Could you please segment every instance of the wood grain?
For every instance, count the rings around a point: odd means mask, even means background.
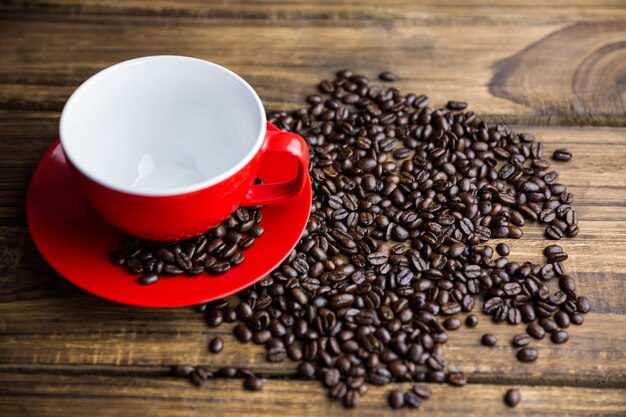
[[[243,75],[259,92],[267,108],[293,107],[320,79],[345,66],[373,75],[388,68],[400,74],[399,88],[404,91],[423,92],[442,102],[451,99],[470,99],[473,109],[490,120],[515,123],[550,124],[624,125],[624,57],[626,33],[626,7],[619,1],[556,2],[548,7],[537,1],[537,7],[527,7],[529,2],[511,1],[501,5],[491,2],[428,1],[422,4],[408,0],[353,2],[251,2],[141,1],[123,2],[54,0],[31,2],[5,2],[0,8],[0,59],[0,109],[58,111],[74,89],[86,78],[108,65],[137,56],[159,54],[177,54],[195,56],[220,63]]]
[[[298,108],[320,80],[347,66],[372,77],[389,68],[400,76],[394,85],[402,91],[424,93],[439,107],[450,99],[468,100],[471,109],[489,122],[516,124],[515,130],[532,132],[544,143],[546,154],[565,146],[575,154],[571,163],[552,163],[574,196],[582,230],[577,238],[559,242],[570,255],[565,269],[576,278],[579,292],[589,297],[593,308],[582,327],[570,326],[571,340],[562,346],[539,340],[539,360],[530,366],[516,361],[509,341],[523,326],[496,325],[483,315],[478,328],[452,332],[444,353],[448,369],[464,369],[470,380],[463,389],[433,384],[434,396],[418,411],[429,415],[626,416],[626,299],[624,295],[626,271],[626,129],[602,126],[626,126],[626,6],[622,0],[509,0],[504,2],[443,0],[285,1],[124,0],[3,0],[0,9],[0,416],[146,416],[228,415],[271,416],[345,415],[376,416],[391,414],[385,402],[388,391],[402,386],[372,387],[356,411],[328,401],[320,383],[294,379],[295,362],[266,363],[262,346],[238,343],[231,334],[232,324],[211,330],[192,309],[141,309],[117,305],[85,293],[58,276],[39,255],[25,227],[24,200],[29,179],[39,159],[57,137],[59,113],[71,92],[87,78],[108,65],[137,56],[160,54],[190,55],[218,62],[243,75],[259,91],[267,110]],[[216,368],[225,364],[251,368],[269,378],[262,393],[241,391],[241,380],[214,380],[199,389],[167,375],[169,364],[186,362]],[[541,261],[545,242],[540,226],[528,225],[522,240],[510,241],[512,261]],[[505,390],[519,385],[524,399],[517,409],[507,409],[501,400]],[[220,356],[208,353],[207,343],[215,334],[223,337],[226,347]],[[480,336],[490,331],[499,339],[495,349],[479,345]],[[393,415],[414,415],[416,411],[404,409]]]
[[[507,415],[514,416],[548,416],[561,415],[586,417],[592,414],[596,416],[622,416],[626,405],[626,389],[607,389],[539,386],[521,386],[523,401],[514,409],[507,408],[501,399],[509,386],[478,384],[469,384],[461,389],[437,384],[429,384],[434,396],[422,403],[419,410],[407,408],[392,411],[387,407],[386,398],[391,389],[410,389],[410,384],[394,384],[384,387],[372,386],[358,408],[346,411],[338,402],[328,401],[325,391],[318,382],[273,380],[267,380],[261,392],[252,393],[241,390],[241,380],[215,380],[208,382],[201,388],[195,388],[186,381],[164,378],[89,376],[70,376],[43,374],[28,375],[8,373],[0,374],[0,414],[10,416],[46,417],[51,415],[84,416],[87,411],[102,416],[171,416],[216,415],[216,409],[221,415],[272,416],[279,415],[289,409],[289,416],[358,416],[363,417],[387,415],[402,416],[427,415],[458,415],[481,411],[479,415],[486,417]],[[74,407],[68,408],[68,401]]]

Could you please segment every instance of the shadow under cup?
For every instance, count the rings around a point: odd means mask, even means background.
[[[200,234],[220,223],[241,204],[251,188],[263,153],[267,148],[265,111],[257,94],[243,79],[225,68],[199,59],[174,56],[154,56],[127,61],[108,68],[95,75],[78,88],[67,102],[61,117],[60,133],[63,150],[76,172],[81,189],[95,209],[108,221],[127,233],[152,240],[176,240]],[[303,155],[293,155],[302,159]]]

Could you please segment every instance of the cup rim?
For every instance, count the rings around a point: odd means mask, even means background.
[[[84,176],[105,188],[126,194],[151,197],[160,197],[173,196],[195,192],[215,185],[235,175],[249,163],[259,151],[265,139],[267,121],[264,107],[256,91],[241,77],[227,68],[209,61],[192,57],[173,55],[154,55],[135,58],[112,65],[94,74],[80,85],[71,95],[64,106],[60,117],[59,134],[63,151],[70,163]],[[81,93],[88,86],[102,81],[108,75],[115,70],[138,64],[150,60],[159,60],[162,59],[170,59],[195,62],[220,72],[236,81],[249,92],[254,101],[261,116],[258,128],[258,135],[248,153],[236,164],[220,174],[208,179],[191,184],[177,187],[169,188],[165,190],[153,189],[146,190],[134,189],[129,186],[123,186],[101,178],[91,172],[72,152],[70,146],[64,146],[64,138],[68,137],[67,128],[69,118],[74,106],[70,105],[80,98]]]

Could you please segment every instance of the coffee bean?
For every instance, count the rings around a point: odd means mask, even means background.
[[[308,362],[301,362],[299,366],[298,367],[298,374],[301,378],[306,379],[310,379],[314,378],[315,374],[315,366]]]
[[[568,161],[572,159],[572,153],[570,152],[566,149],[558,149],[554,151],[553,155],[553,159],[559,161]]]
[[[260,378],[256,376],[252,375],[253,376],[249,376],[244,379],[244,388],[251,391],[259,391],[262,389],[263,385],[263,380]]]
[[[517,356],[518,360],[522,362],[532,362],[536,360],[538,356],[537,350],[533,348],[529,347],[524,347],[518,351]]]
[[[510,389],[505,393],[504,400],[505,404],[510,407],[514,407],[516,406],[520,403],[521,399],[521,394],[519,390],[520,389]]]
[[[218,368],[217,374],[218,376],[226,378],[232,378],[236,377],[237,373],[238,373],[237,368],[229,366],[225,367],[223,367],[219,369]]]
[[[388,398],[388,402],[391,408],[398,409],[403,407],[404,405],[404,395],[401,391],[397,390],[394,390],[389,393]]]
[[[456,330],[460,328],[461,326],[461,320],[457,318],[449,318],[445,320],[443,324],[444,326],[447,330]]]
[[[211,327],[218,327],[223,321],[223,314],[222,310],[218,309],[212,309],[205,316],[207,324]]]
[[[496,246],[496,249],[497,253],[501,256],[508,256],[510,252],[509,246],[504,243],[500,243]]]
[[[404,394],[404,403],[408,406],[412,408],[417,408],[421,405],[421,401],[420,397],[415,391],[412,390],[408,391]]]
[[[580,313],[585,314],[589,312],[590,310],[590,305],[589,301],[586,297],[582,296],[578,298],[576,302],[577,310]]]
[[[481,339],[481,343],[485,346],[492,347],[496,345],[497,341],[496,337],[492,334],[484,334]]]
[[[233,328],[233,332],[235,336],[240,342],[245,343],[249,342],[252,339],[253,335],[252,331],[244,324],[242,323],[237,325]]]
[[[548,226],[545,230],[545,235],[548,239],[557,240],[561,239],[564,235],[563,231],[557,227],[550,225],[552,226]]]
[[[186,365],[182,364],[184,365],[176,365],[171,367],[171,373],[175,376],[182,377],[186,377],[190,375],[194,370],[194,366],[190,365]]]
[[[159,278],[157,274],[155,273],[148,273],[150,274],[145,274],[141,276],[138,280],[139,283],[143,285],[149,285],[153,284],[157,282]]]
[[[465,109],[469,106],[466,102],[456,101],[448,101],[446,105],[446,108],[453,111],[460,111]]]
[[[546,332],[544,328],[538,323],[537,322],[533,322],[528,325],[527,329],[527,333],[532,337],[535,339],[543,339],[543,336],[544,338]]]
[[[394,73],[387,71],[385,71],[379,74],[379,78],[383,81],[395,81],[397,77],[396,76]]]
[[[517,347],[521,347],[525,346],[529,344],[531,340],[528,334],[519,334],[515,336],[514,336],[512,340],[512,342],[513,346]]]
[[[209,344],[209,351],[212,353],[218,353],[222,351],[223,349],[223,341],[220,337],[216,337],[212,339],[211,340]]]
[[[584,322],[584,318],[581,314],[575,313],[570,316],[570,320],[572,324],[576,325],[580,325]]]
[[[472,314],[471,314],[467,316],[466,321],[466,326],[472,328],[477,326],[479,321],[478,317],[476,315]]]
[[[560,328],[565,328],[569,327],[571,321],[569,315],[563,311],[558,311],[560,312],[555,313],[554,318],[555,321],[559,327]]]
[[[556,344],[561,344],[566,342],[569,340],[569,336],[567,332],[564,330],[559,330],[554,332],[553,332],[551,336],[551,341]]]
[[[143,263],[140,260],[136,258],[128,258],[126,261],[126,267],[130,273],[135,274],[142,274],[144,271]]]

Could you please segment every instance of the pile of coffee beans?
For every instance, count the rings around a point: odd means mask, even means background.
[[[134,237],[128,237],[123,248],[112,251],[111,262],[116,265],[125,267],[130,274],[140,275],[137,281],[144,286],[156,283],[161,276],[172,277],[184,274],[191,277],[198,276],[206,271],[213,276],[228,272],[231,268],[241,264],[245,258],[244,251],[253,246],[256,240],[263,235],[264,229],[260,224],[262,220],[261,207],[240,207],[219,226],[199,236],[185,241],[165,242],[154,242],[142,240]]]
[[[447,372],[444,351],[449,332],[461,327],[460,314],[473,312],[478,298],[484,299],[483,310],[495,322],[526,323],[527,332],[511,341],[521,362],[533,362],[539,353],[530,343],[550,333],[552,342],[561,343],[568,339],[565,327],[583,322],[581,314],[589,312],[589,300],[577,295],[574,278],[566,274],[563,264],[568,255],[556,244],[546,247],[544,263],[508,261],[509,247],[500,243],[495,250],[486,243],[493,238],[519,239],[527,222],[546,223],[546,238],[555,239],[578,234],[577,216],[571,205],[574,199],[544,156],[543,146],[530,133],[517,133],[503,123],[490,127],[472,112],[463,112],[468,104],[451,100],[444,109],[431,109],[427,96],[401,93],[394,87],[371,84],[367,77],[343,70],[333,79],[320,82],[319,93],[306,97],[307,106],[296,111],[270,113],[267,118],[281,129],[301,134],[309,144],[311,157],[310,172],[314,194],[310,219],[300,243],[277,270],[240,294],[236,307],[222,300],[198,307],[211,327],[239,319],[233,333],[240,342],[264,345],[268,362],[298,361],[298,378],[319,380],[329,391],[329,396],[354,408],[371,385],[385,385],[395,381],[440,382],[463,386],[468,380],[462,372]],[[407,392],[392,391],[387,399],[392,408],[417,407],[431,392],[418,384]],[[464,323],[469,327],[477,326],[478,316],[469,313]],[[498,343],[493,335],[485,335],[481,341],[489,347]],[[379,76],[384,82],[397,79],[387,71]],[[562,149],[555,159],[566,160]]]

